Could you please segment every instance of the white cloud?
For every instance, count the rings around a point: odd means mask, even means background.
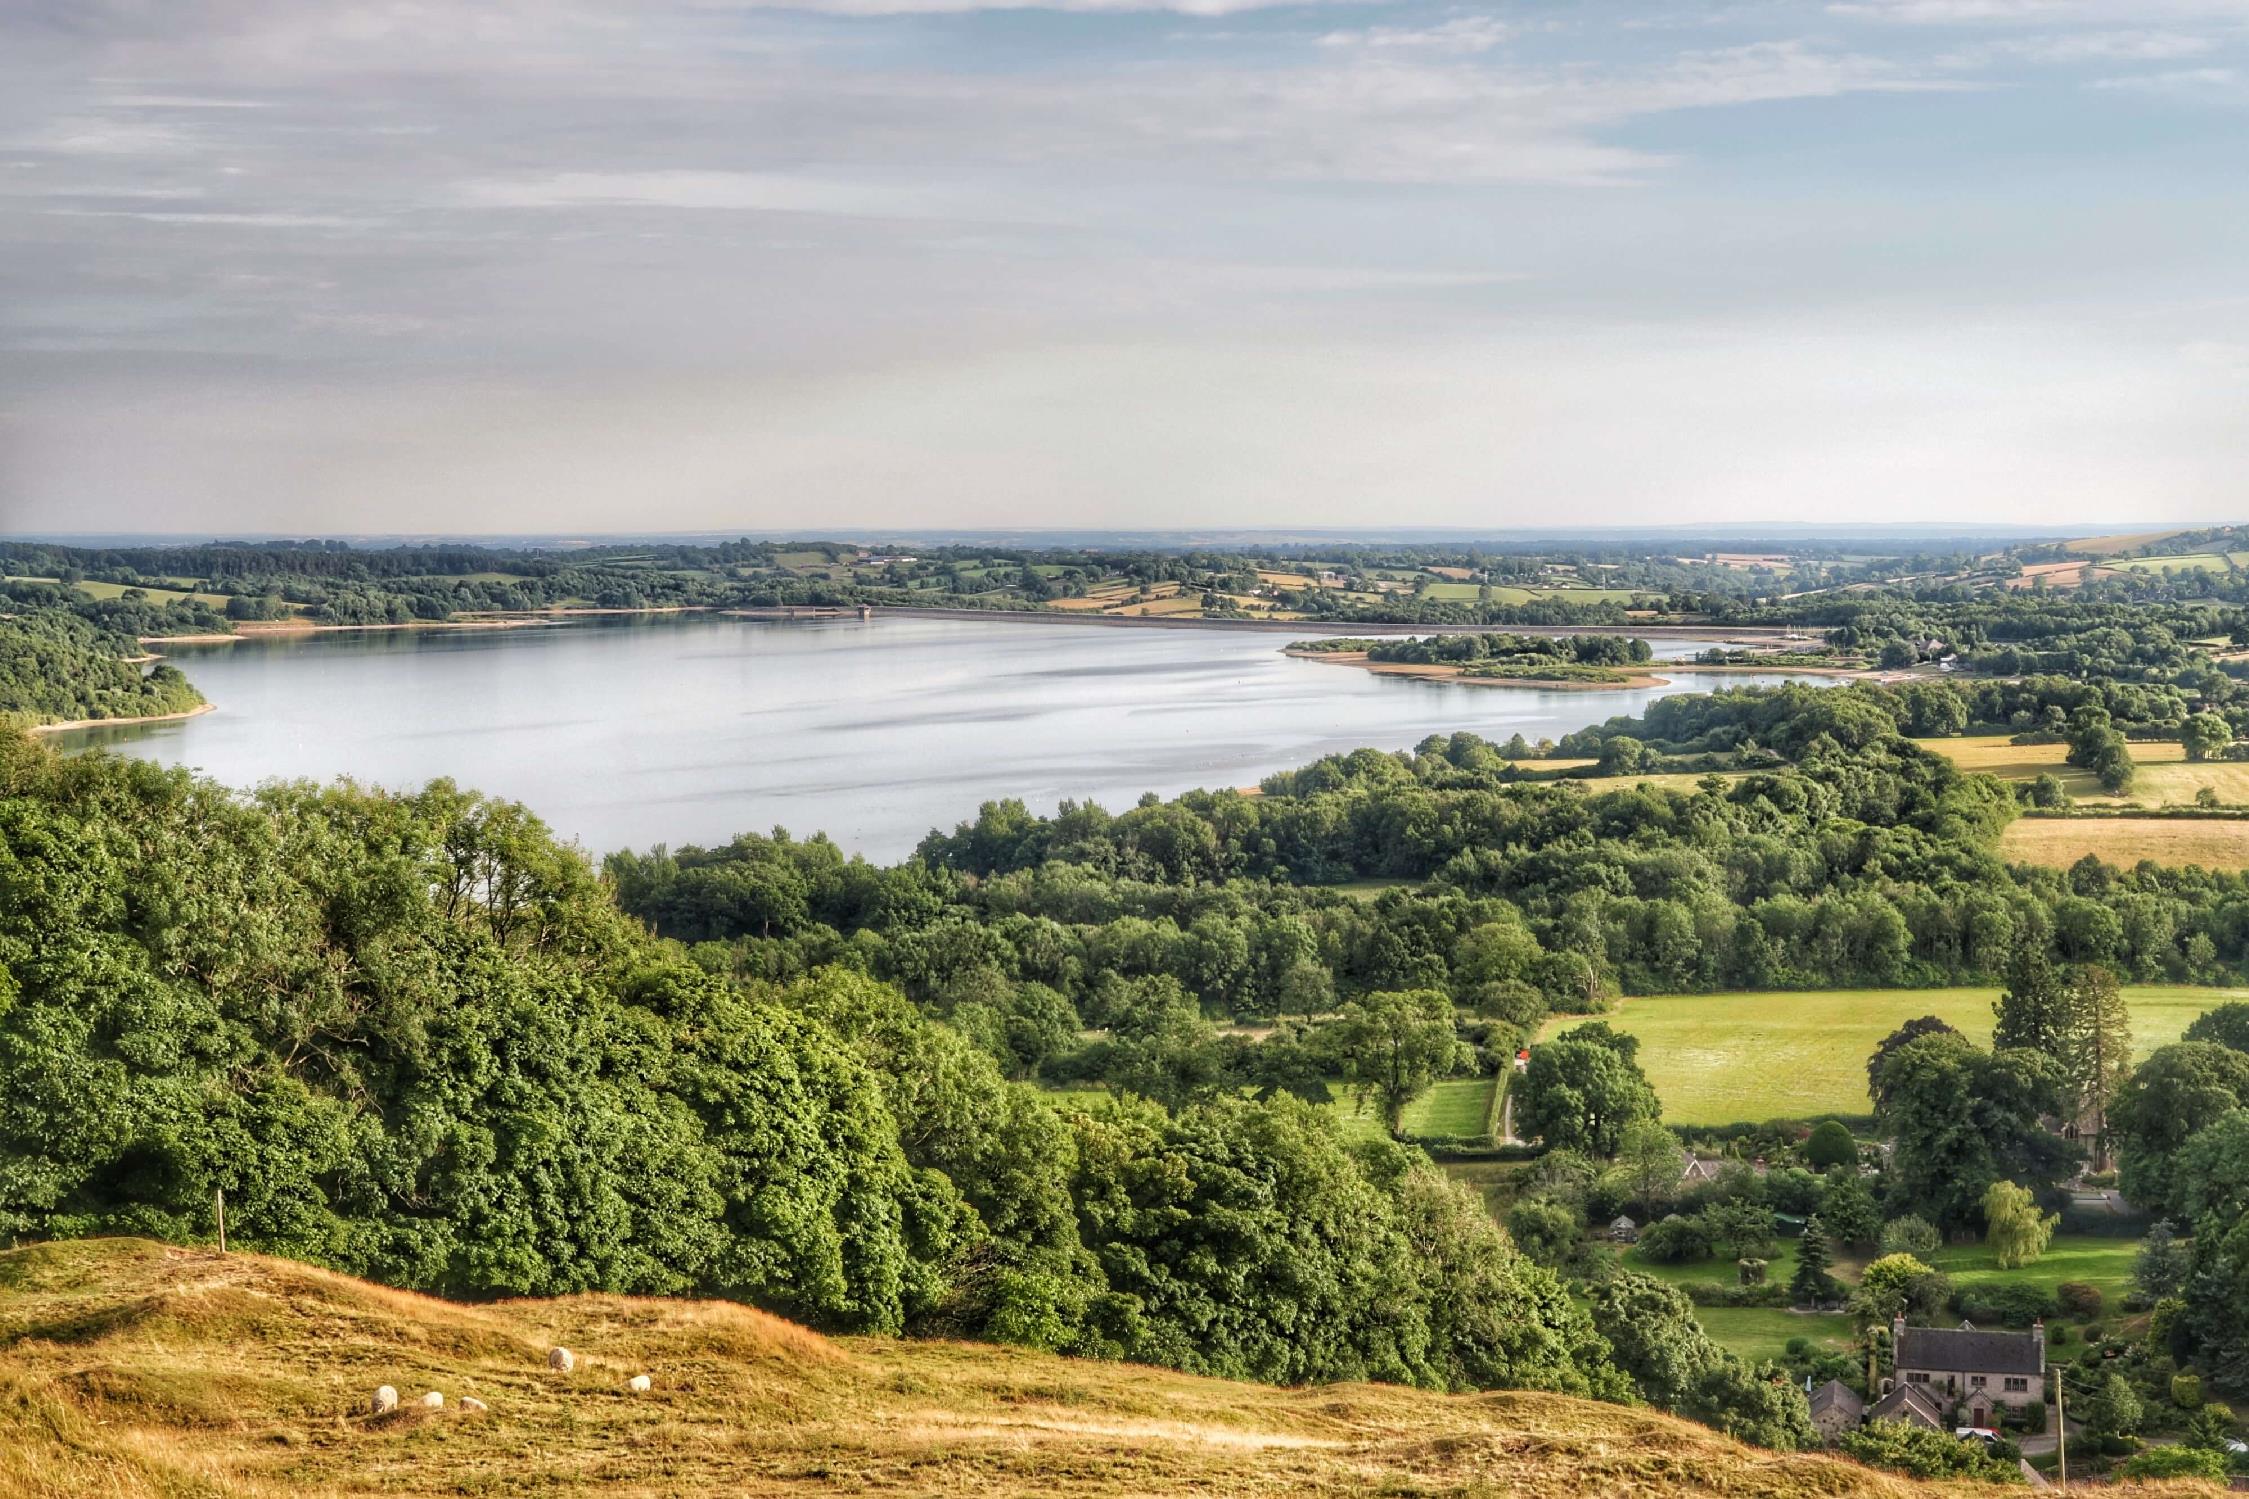
[[[1458,55],[1474,55],[1490,51],[1519,34],[1514,26],[1489,16],[1462,16],[1424,27],[1381,26],[1329,32],[1316,39],[1322,47],[1418,51]]]

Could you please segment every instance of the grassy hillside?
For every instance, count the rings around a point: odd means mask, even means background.
[[[46,1245],[0,1253],[0,1494],[45,1496],[541,1494],[580,1487],[612,1496],[853,1492],[1040,1495],[1441,1493],[1906,1496],[1948,1492],[1820,1457],[1764,1454],[1666,1416],[1558,1397],[1517,1394],[1447,1397],[1367,1384],[1284,1390],[965,1344],[827,1338],[734,1304],[599,1296],[461,1306],[388,1290],[280,1260],[108,1239]],[[384,1417],[365,1410],[372,1390],[396,1386],[404,1408]],[[572,1376],[549,1374],[545,1351],[560,1342],[579,1356]],[[441,1412],[415,1405],[429,1388],[448,1397]],[[645,1371],[655,1386],[630,1396],[625,1381]],[[487,1402],[484,1413],[458,1409],[464,1395]]]

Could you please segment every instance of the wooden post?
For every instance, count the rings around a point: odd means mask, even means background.
[[[2068,1483],[2066,1448],[2066,1414],[2064,1408],[2063,1385],[2063,1370],[2058,1366],[2054,1369],[2055,1385],[2055,1420],[2057,1441],[2059,1489],[2066,1491]]]
[[[218,1250],[223,1255],[227,1252],[226,1241],[225,1210],[223,1186],[216,1190],[216,1203],[218,1242]]]

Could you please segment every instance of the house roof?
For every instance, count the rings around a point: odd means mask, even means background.
[[[1815,1418],[1830,1409],[1841,1409],[1849,1418],[1856,1418],[1865,1410],[1865,1402],[1858,1393],[1838,1380],[1831,1380],[1812,1391],[1808,1399],[1811,1412]]]
[[[1621,1215],[1610,1224],[1611,1229],[1635,1229],[1637,1226],[1633,1219],[1628,1216]]]
[[[1894,1359],[1897,1369],[1993,1373],[2036,1376],[2044,1373],[2043,1340],[2032,1334],[1966,1329],[1907,1327],[1900,1333]]]
[[[1936,1430],[1946,1429],[1942,1414],[1933,1397],[1916,1385],[1898,1384],[1867,1412],[1869,1420],[1899,1420],[1917,1423]]]

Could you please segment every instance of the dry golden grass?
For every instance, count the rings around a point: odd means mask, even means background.
[[[2068,542],[2065,549],[2083,555],[2096,556],[2138,549],[2158,542],[2170,536],[2183,534],[2177,530],[2114,534],[2079,539]]]
[[[1951,760],[1963,770],[1992,774],[2008,780],[2030,779],[2043,772],[2056,775],[2074,800],[2095,807],[2151,807],[2193,805],[2206,786],[2226,805],[2249,805],[2249,761],[2186,762],[2183,746],[2175,742],[2133,742],[2129,748],[2136,767],[2133,789],[2123,798],[2105,793],[2089,772],[2064,764],[2068,748],[2061,744],[2018,746],[2009,744],[2004,736],[1921,739],[1916,744]],[[2142,827],[2157,825],[2143,820]]]
[[[821,1337],[735,1304],[596,1296],[468,1307],[388,1291],[283,1261],[110,1239],[0,1253],[0,1494],[32,1496],[531,1495],[581,1489],[614,1496],[836,1494],[1238,1495],[1503,1494],[1545,1499],[1582,1495],[1922,1496],[1966,1490],[1908,1481],[1820,1456],[1775,1456],[1650,1412],[1521,1392],[1449,1397],[1369,1384],[1285,1390],[983,1346]],[[386,1417],[366,1413],[370,1392],[388,1382],[406,1407]],[[580,1356],[574,1375],[549,1374],[544,1353],[558,1342]],[[413,1405],[426,1388],[448,1396],[444,1411]],[[649,1372],[654,1391],[628,1396],[626,1379]],[[457,1409],[467,1394],[488,1402],[485,1413]]]
[[[2023,818],[2010,825],[2001,838],[2000,853],[2011,861],[2061,868],[2069,867],[2090,852],[2109,864],[2128,868],[2145,858],[2167,866],[2199,866],[2207,869],[2233,871],[2249,869],[2249,819],[2105,818]]]

